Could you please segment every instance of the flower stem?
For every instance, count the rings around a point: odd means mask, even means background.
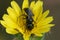
[[[18,33],[20,34],[16,34],[15,37],[19,40],[23,40],[22,34]]]

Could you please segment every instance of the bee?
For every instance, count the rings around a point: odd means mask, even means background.
[[[32,30],[34,27],[33,21],[34,21],[32,17],[34,16],[32,12],[29,8],[24,8],[24,12],[25,11],[27,15],[26,16],[26,29],[28,30]]]

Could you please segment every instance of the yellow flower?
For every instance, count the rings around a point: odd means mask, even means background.
[[[43,2],[39,0],[37,2],[33,1],[32,1],[30,5],[29,4],[28,0],[24,0],[22,6],[22,11],[21,9],[17,3],[15,1],[11,1],[11,7],[8,7],[7,9],[7,13],[9,14],[4,14],[2,18],[4,19],[2,21],[1,19],[1,24],[6,28],[6,32],[10,34],[13,34],[22,33],[23,35],[24,40],[29,40],[29,36],[30,38],[31,34],[35,34],[36,36],[40,36],[40,37],[44,35],[42,34],[48,32],[51,28],[51,27],[55,25],[53,24],[49,24],[53,21],[53,17],[51,16],[47,17],[49,13],[49,10],[48,10],[44,12],[43,11]],[[29,8],[32,12],[34,14],[33,18],[34,20],[34,28],[32,30],[28,30],[25,25],[26,24],[26,20],[22,18],[26,17],[22,15],[25,15],[23,14],[27,15],[25,14],[26,12],[24,10],[24,8]]]

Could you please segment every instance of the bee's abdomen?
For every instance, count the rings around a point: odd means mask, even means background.
[[[28,30],[32,30],[33,28],[33,24],[27,24],[27,28]]]
[[[25,19],[28,21],[26,21],[27,25],[26,25],[28,30],[32,30],[34,28],[34,24],[33,23],[32,24],[33,20],[32,18],[28,19],[30,18]]]

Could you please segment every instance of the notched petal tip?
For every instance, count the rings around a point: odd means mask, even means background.
[[[46,10],[43,14],[43,18],[47,17],[50,11],[48,10]]]
[[[34,8],[35,2],[36,1],[32,1],[30,5],[30,9],[32,10]]]
[[[29,4],[28,0],[24,0],[22,5],[22,9],[27,8],[29,8]]]
[[[38,1],[33,5],[33,9],[31,6],[32,10],[32,11],[35,16],[34,15],[34,20],[38,19],[37,18],[43,10],[42,11],[43,7],[43,2],[42,1]]]
[[[7,14],[4,14],[3,19],[6,23],[7,26],[8,24],[8,27],[13,28],[19,27],[18,26],[18,24],[13,21]]]
[[[2,24],[4,28],[8,28],[8,27],[5,21],[1,20],[1,24]]]
[[[8,14],[12,19],[12,20],[16,22],[17,20],[18,15],[17,14],[13,8],[9,7],[7,9]],[[14,16],[14,17],[13,18],[13,16]]]
[[[8,13],[8,10],[12,9],[10,8],[12,7],[8,7],[7,10]]]
[[[51,23],[53,21],[53,17],[48,17],[41,23],[44,25]]]
[[[6,14],[4,14],[2,18],[3,18],[3,20],[9,16]]]
[[[37,1],[35,5],[43,6],[43,1]]]
[[[50,10],[46,10],[45,13],[50,13]]]
[[[52,22],[54,20],[53,17],[54,16],[49,16],[51,17],[47,17],[48,20]]]
[[[17,3],[15,1],[11,1],[11,5]]]
[[[1,23],[2,19],[1,21],[0,19],[0,25]]]
[[[54,24],[49,25],[52,27],[56,25]]]
[[[16,12],[18,16],[22,13],[20,7],[17,3],[18,2],[12,1],[11,4],[12,7]]]

